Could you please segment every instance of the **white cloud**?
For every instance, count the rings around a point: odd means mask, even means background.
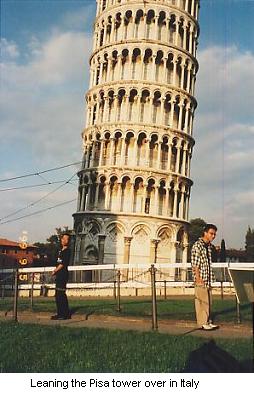
[[[76,82],[80,82],[85,78],[84,69],[82,67],[87,59],[88,52],[90,48],[90,39],[85,38],[83,34],[79,33],[66,32],[52,39],[43,45],[41,52],[31,64],[33,76],[38,76],[41,84],[66,84],[71,83],[72,85]]]
[[[218,173],[223,161],[228,176],[221,175],[221,178],[230,178],[230,173],[235,172],[245,172],[254,166],[254,159],[252,155],[252,151],[254,139],[254,120],[253,115],[254,87],[254,55],[249,52],[242,52],[235,47],[226,48],[218,47],[211,47],[200,52],[199,56],[200,70],[197,79],[197,96],[199,104],[196,115],[194,135],[196,142],[193,159],[194,174],[198,173],[201,178],[205,180],[207,174],[202,172],[208,164],[211,166],[210,171],[213,176],[212,180],[218,180]],[[199,166],[203,164],[204,168]]]
[[[249,219],[249,214],[250,213],[246,212],[246,208],[250,208],[248,209],[254,208],[254,191],[252,187],[251,189],[247,190],[244,192],[240,192],[235,195],[235,196],[230,198],[226,204],[227,206],[227,212],[230,217],[234,217],[236,214],[237,216],[242,215],[245,219]]]
[[[39,240],[45,240],[50,234],[54,232],[54,228],[58,226],[68,225],[72,228],[72,214],[76,209],[77,187],[77,182],[73,185],[68,184],[55,192],[52,191],[56,189],[57,186],[51,186],[47,188],[43,187],[30,190],[16,191],[13,195],[13,192],[8,192],[2,193],[2,199],[0,219],[4,218],[0,224],[0,235],[14,239],[18,239],[20,232],[24,229],[28,230],[29,240],[32,242]],[[48,211],[44,212],[9,223],[4,223],[14,218],[22,217],[30,214],[59,204],[63,202],[72,200],[76,199],[72,202]],[[37,176],[37,184],[40,181]],[[46,197],[50,192],[54,193]],[[71,176],[70,170],[67,174]],[[33,206],[32,204],[36,202],[39,202]],[[9,215],[15,212],[17,213],[10,216]]]
[[[2,178],[33,171],[37,171],[82,159],[81,132],[84,127],[85,115],[85,104],[84,95],[87,88],[89,76],[89,60],[92,44],[90,29],[94,18],[94,3],[86,5],[75,12],[68,12],[64,14],[57,20],[56,24],[43,32],[32,33],[23,46],[19,48],[15,42],[2,39],[1,73],[0,135],[2,154],[0,161],[5,163],[1,174]],[[53,232],[55,227],[66,225],[73,226],[72,214],[76,209],[76,200],[74,202],[47,212],[12,223],[0,225],[0,235],[13,239],[17,239],[22,229],[28,230],[31,241],[44,240]],[[37,200],[47,193],[56,188],[53,186],[6,192],[2,193],[1,211],[0,218]],[[73,185],[69,184],[31,208],[16,215],[20,216],[77,197],[77,182]],[[42,174],[46,179],[51,180],[67,179],[78,168],[73,166],[58,173]],[[1,184],[1,188],[18,185],[33,184],[44,182],[38,177]],[[8,155],[4,153],[5,148]]]
[[[41,43],[33,36],[29,45],[30,52],[27,64],[21,64],[17,62],[10,62],[4,58],[4,60],[1,65],[2,73],[2,82],[3,86],[11,87],[16,90],[19,89],[29,90],[35,87],[41,89],[53,85],[66,84],[70,84],[74,85],[78,82],[82,82],[86,76],[86,72],[88,65],[88,56],[91,46],[90,37],[78,32],[65,32],[54,36],[48,41]],[[7,49],[10,45],[5,39]],[[82,67],[83,65],[87,68]]]
[[[1,178],[25,173],[25,165],[19,161],[28,158],[30,167],[27,171],[43,169],[81,160],[82,155],[81,138],[81,132],[84,126],[85,114],[84,94],[86,90],[89,74],[89,60],[91,44],[89,36],[78,32],[63,32],[55,29],[50,38],[42,41],[33,35],[25,50],[27,54],[22,53],[15,43],[4,42],[5,48],[14,53],[10,48],[15,48],[22,58],[22,64],[17,57],[11,57],[6,53],[2,59],[1,70],[1,119],[0,134],[2,154],[1,161],[5,162],[4,169],[8,169],[8,173],[4,170]],[[72,214],[76,208],[76,202],[74,202],[47,212],[12,223],[0,225],[0,235],[13,239],[17,239],[22,229],[27,229],[32,240],[45,240],[56,226],[67,225],[72,226]],[[1,205],[1,211],[0,218],[39,199],[48,192],[52,191],[56,186],[46,188],[5,192]],[[75,198],[77,194],[77,185],[68,185],[31,208],[12,216],[16,217]],[[69,175],[75,173],[76,167],[64,170],[60,178],[55,174],[43,175],[50,180],[67,179]],[[6,158],[4,154],[4,148],[12,148],[10,157]],[[27,180],[18,181],[11,186],[24,185],[31,182]],[[37,178],[30,183],[39,183],[44,181]],[[10,186],[9,182],[0,188]],[[20,171],[10,172],[14,168]]]
[[[17,45],[12,41],[8,41],[4,38],[2,38],[0,39],[1,57],[3,59],[7,59],[12,60],[19,57],[19,51]]]
[[[200,70],[197,77],[197,97],[199,105],[196,114],[194,128],[194,137],[196,141],[192,162],[192,177],[194,181],[191,202],[191,218],[200,216],[207,220],[213,221],[218,224],[221,232],[233,246],[238,247],[243,245],[247,222],[254,224],[254,217],[249,211],[253,203],[253,193],[249,189],[254,180],[254,158],[253,154],[254,140],[254,119],[253,114],[254,92],[254,55],[249,52],[242,52],[239,48],[233,47],[226,48],[220,47],[210,47],[200,52],[198,58],[200,65]]]
[[[22,138],[26,143],[28,152],[34,152],[34,156],[45,154],[45,160],[56,159],[75,159],[81,157],[81,143],[80,134],[84,124],[85,112],[84,94],[89,74],[88,60],[90,52],[90,38],[83,34],[76,32],[64,32],[43,43],[39,43],[35,37],[31,37],[30,58],[26,64],[20,64],[14,61],[4,60],[1,66],[2,72],[1,109],[2,121],[0,131],[1,143]],[[5,46],[8,47],[8,41]]]
[[[217,46],[208,48],[200,52],[198,56],[200,67],[197,80],[197,95],[199,103],[199,109],[207,113],[216,111],[223,116],[225,122],[245,120],[246,117],[253,118],[252,106],[254,99],[254,54],[248,51],[243,52],[235,46],[226,48]]]
[[[96,3],[92,2],[91,3],[74,11],[69,11],[63,14],[62,18],[61,16],[60,24],[64,29],[74,31],[72,30],[82,29],[82,30],[90,28],[93,22],[95,14],[95,4]]]

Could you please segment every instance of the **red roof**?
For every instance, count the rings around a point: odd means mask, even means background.
[[[0,246],[6,246],[19,247],[20,243],[21,242],[17,242],[9,240],[4,238],[0,238]],[[28,248],[36,248],[36,246],[29,244],[28,243]]]

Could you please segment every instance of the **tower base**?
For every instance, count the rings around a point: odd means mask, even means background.
[[[142,214],[125,214],[121,213],[93,212],[85,211],[87,212],[78,212],[73,215],[74,219],[74,228],[76,236],[74,264],[138,264],[161,263],[170,263],[187,262],[188,232],[188,223],[184,221],[150,215],[146,217]]]

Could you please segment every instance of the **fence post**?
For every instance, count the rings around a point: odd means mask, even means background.
[[[121,273],[119,269],[117,272],[117,311],[119,312],[121,311],[120,300],[120,283]]]
[[[113,298],[116,299],[116,282],[114,279],[113,286]]]
[[[5,296],[5,279],[4,277],[1,281],[1,296],[3,300]]]
[[[238,301],[237,296],[236,298],[236,307],[237,319],[237,323],[240,324],[241,322],[241,318],[240,303]]]
[[[167,298],[167,294],[166,287],[167,289],[166,285],[167,281],[165,279],[164,281],[164,297],[165,301]]]
[[[223,301],[224,297],[223,286],[223,279],[221,282],[221,298]]]
[[[152,264],[150,269],[151,277],[151,284],[152,302],[152,328],[153,330],[157,330],[158,328],[157,315],[157,311],[156,292],[156,281],[155,277],[156,273],[156,269],[154,265],[155,264]]]
[[[33,304],[34,288],[34,273],[32,273],[31,276],[32,276],[31,285],[30,300],[31,310],[33,310]]]
[[[19,276],[19,272],[17,267],[14,274],[14,300],[13,315],[13,319],[16,323],[18,321],[17,317],[18,301],[18,290]]]

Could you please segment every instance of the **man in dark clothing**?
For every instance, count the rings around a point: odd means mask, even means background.
[[[62,248],[59,252],[57,262],[57,266],[51,274],[56,277],[55,297],[57,310],[57,314],[51,317],[52,320],[59,320],[70,319],[71,317],[69,308],[68,301],[66,294],[66,285],[68,281],[68,268],[70,260],[71,252],[69,246],[70,237],[67,233],[61,236],[61,242]]]

